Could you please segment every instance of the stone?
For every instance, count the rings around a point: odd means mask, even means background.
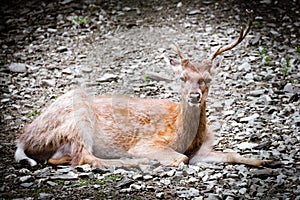
[[[54,79],[49,80],[45,79],[41,80],[41,86],[46,87],[55,87],[56,83],[56,80]]]
[[[90,165],[89,164],[85,164],[85,165],[76,166],[75,169],[79,172],[88,172],[92,171],[92,169]]]
[[[245,75],[245,79],[249,81],[254,79],[254,77],[252,73],[248,73]]]
[[[96,80],[98,82],[110,82],[115,80],[119,77],[118,76],[114,74],[110,74],[108,73],[106,74],[105,74],[101,77]]]
[[[25,176],[21,177],[20,177],[19,181],[20,179],[20,182],[29,182],[34,180],[34,177],[30,175]]]
[[[149,180],[153,178],[154,177],[148,174],[146,175],[144,175],[143,178],[145,180]]]
[[[56,183],[52,181],[47,181],[47,183],[46,181],[47,185],[52,186],[52,187],[57,186],[57,183]]]
[[[19,185],[23,187],[25,188],[28,188],[32,186],[33,185],[35,184],[31,182],[29,183],[23,183]]]
[[[40,193],[38,199],[44,200],[45,199],[52,199],[53,198],[53,194],[47,193]]]
[[[71,75],[73,73],[71,69],[70,68],[66,68],[62,70],[63,75],[64,74]]]
[[[94,174],[95,173],[89,172],[82,172],[84,173],[80,173],[79,172],[78,177],[81,178],[91,179],[95,177]]]
[[[248,62],[244,62],[243,64],[238,66],[238,70],[240,71],[244,71],[249,72],[251,70],[251,66]]]
[[[193,10],[192,10],[187,13],[190,15],[194,15],[201,14],[201,11],[197,9]]]
[[[58,53],[59,51],[60,53],[63,52],[67,51],[69,49],[65,46],[60,46],[56,49]]]
[[[247,117],[244,117],[240,119],[240,122],[244,123],[247,122],[252,122],[261,115],[257,114],[259,113],[256,113]]]
[[[289,93],[293,93],[294,91],[294,87],[291,83],[287,83],[284,87],[283,90],[284,92]]]
[[[250,91],[249,95],[251,96],[258,97],[264,94],[265,92],[265,90],[261,89],[260,90],[256,90]]]
[[[26,64],[20,63],[11,63],[8,67],[11,72],[13,72],[22,73],[27,71]]]
[[[190,197],[194,197],[199,196],[199,190],[198,190],[194,188],[190,188],[188,191],[189,198]]]

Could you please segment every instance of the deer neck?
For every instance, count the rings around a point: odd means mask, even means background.
[[[203,102],[200,107],[196,106],[192,106],[188,103],[186,98],[182,98],[178,119],[177,123],[176,136],[173,145],[173,149],[178,152],[183,153],[187,155],[190,155],[200,148],[201,144],[202,143],[206,133],[206,101]]]

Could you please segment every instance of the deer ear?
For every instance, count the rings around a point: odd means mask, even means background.
[[[222,57],[221,56],[219,57],[214,59],[212,63],[212,69],[216,68],[220,66],[221,66],[222,62]]]
[[[216,58],[211,61],[210,68],[208,70],[211,75],[215,74],[214,73],[214,69],[219,67],[220,66],[221,66],[222,61],[222,57],[218,57],[220,58]]]
[[[169,57],[165,55],[164,54],[164,59],[167,64],[171,66],[174,71],[179,74],[183,71],[182,70],[181,62],[175,59]]]

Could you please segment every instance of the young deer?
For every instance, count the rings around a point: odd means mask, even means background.
[[[206,119],[206,101],[212,77],[212,69],[220,63],[214,60],[217,56],[239,44],[246,36],[249,31],[252,21],[252,16],[250,16],[245,32],[242,28],[239,38],[231,44],[217,49],[211,56],[200,63],[192,64],[177,46],[173,49],[180,56],[180,61],[165,56],[165,60],[180,73],[182,82],[181,103],[177,103],[166,100],[133,98],[129,97],[108,95],[93,97],[89,97],[81,90],[71,91],[60,97],[43,113],[30,124],[24,128],[24,133],[18,138],[15,156],[16,161],[27,160],[31,166],[37,165],[36,160],[47,160],[49,164],[65,164],[78,165],[89,164],[94,167],[103,166],[131,166],[157,159],[162,165],[177,166],[182,162],[191,164],[203,161],[208,162],[219,162],[242,163],[249,165],[258,166],[271,163],[271,160],[261,160],[246,158],[236,153],[224,153],[211,150],[212,132],[209,131]]]

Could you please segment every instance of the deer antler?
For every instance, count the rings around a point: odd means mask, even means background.
[[[245,11],[248,13],[248,20],[246,29],[244,30],[242,26],[239,38],[232,43],[228,45],[221,47],[220,47],[211,55],[210,59],[212,60],[216,58],[216,57],[224,52],[229,50],[233,48],[239,44],[246,36],[250,30],[251,24],[252,26],[253,16],[253,10],[250,11],[248,10]]]
[[[179,55],[180,59],[186,59],[186,57],[182,51],[181,51],[180,47],[176,44],[175,44],[171,46],[172,50]]]

